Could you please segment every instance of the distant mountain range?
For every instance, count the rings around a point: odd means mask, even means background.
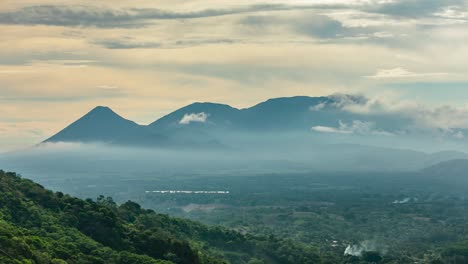
[[[181,108],[159,119],[148,125],[139,125],[134,122],[123,118],[107,107],[98,106],[81,118],[44,142],[101,142],[119,145],[156,146],[175,147],[179,146],[200,147],[225,147],[228,140],[226,136],[235,133],[266,133],[270,135],[277,133],[311,133],[311,127],[338,127],[344,124],[352,124],[358,120],[364,120],[369,123],[362,122],[359,124],[371,124],[377,126],[389,134],[397,130],[405,120],[388,120],[389,117],[364,115],[348,112],[342,109],[343,102],[364,103],[366,99],[358,96],[345,95],[347,96],[314,97],[300,96],[295,97],[271,99],[249,108],[241,109],[234,108],[228,105],[212,103],[194,103]],[[345,134],[353,131],[338,131],[337,130],[333,132]]]
[[[240,165],[248,161],[282,164],[278,161],[293,162],[305,168],[333,170],[378,170],[382,171],[405,170],[418,170],[447,160],[468,158],[465,153],[456,151],[439,151],[435,147],[432,155],[418,150],[418,146],[429,147],[438,144],[431,135],[424,137],[412,135],[404,132],[404,128],[411,127],[414,121],[398,115],[360,113],[346,110],[346,105],[364,105],[367,101],[366,97],[347,95],[335,95],[326,97],[312,97],[302,96],[270,99],[249,108],[239,109],[223,104],[205,102],[194,103],[181,108],[147,125],[141,125],[123,118],[107,107],[99,106],[43,142],[60,142],[103,143],[111,145],[129,147],[141,147],[153,149],[198,150],[221,150],[215,156],[199,162],[209,162],[217,159],[217,155],[235,155],[227,160],[234,166],[234,157]]]

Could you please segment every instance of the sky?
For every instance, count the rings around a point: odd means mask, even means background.
[[[2,0],[0,4],[0,141],[0,151],[22,148],[44,140],[98,105],[107,105],[123,116],[142,124],[147,124],[168,113],[194,101],[220,102],[241,108],[250,106],[269,98],[299,95],[317,96],[338,93],[360,94],[386,101],[389,107],[402,102],[422,108],[419,112],[431,115],[441,109],[446,110],[440,120],[449,116],[468,119],[468,16],[468,0],[272,0],[268,1],[250,0],[225,1],[221,0],[139,0],[96,1],[92,0]]]

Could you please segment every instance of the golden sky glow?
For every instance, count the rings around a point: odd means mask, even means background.
[[[211,101],[229,104],[235,107],[246,107],[272,97],[300,95],[328,95],[334,93],[361,93],[371,96],[383,92],[436,104],[447,102],[440,100],[440,93],[453,94],[445,99],[461,104],[468,99],[468,94],[461,96],[460,87],[468,87],[468,10],[466,2],[457,0],[437,1],[411,0],[325,1],[190,1],[182,0],[160,1],[112,1],[4,0],[0,5],[0,145],[0,151],[27,146],[45,139],[82,115],[96,105],[107,105],[123,116],[143,124],[149,123],[169,112],[194,101]],[[438,84],[441,89],[423,89],[426,83]]]

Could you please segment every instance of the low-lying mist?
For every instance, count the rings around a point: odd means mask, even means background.
[[[145,147],[123,146],[101,143],[43,143],[27,149],[0,155],[0,169],[16,171],[34,179],[57,177],[69,177],[73,175],[88,178],[98,177],[102,175],[117,177],[143,174],[155,177],[188,174],[214,175],[225,174],[240,175],[266,173],[279,173],[321,171],[369,171],[384,172],[417,171],[440,162],[455,159],[465,159],[467,155],[461,152],[452,151],[429,153],[401,148],[392,148],[359,144],[359,137],[351,144],[349,138],[318,136],[312,138],[308,135],[291,133],[282,135],[265,133],[261,135],[245,134],[230,135],[223,138],[224,147],[214,148],[196,148],[192,147],[182,148]]]

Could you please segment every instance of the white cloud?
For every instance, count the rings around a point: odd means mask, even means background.
[[[394,34],[389,32],[383,31],[381,32],[377,32],[373,33],[373,37],[374,36],[378,38],[389,38],[394,37]]]
[[[386,69],[379,69],[374,75],[366,76],[367,78],[372,79],[384,79],[403,78],[426,77],[443,76],[449,74],[442,72],[418,73],[416,73],[400,67],[396,67],[398,68]]]
[[[405,127],[402,127],[398,130],[413,133],[427,132],[459,139],[464,139],[464,130],[468,129],[468,105],[459,107],[446,105],[432,107],[410,100],[404,100],[398,97],[394,97],[387,95],[369,99],[365,101],[356,101],[344,100],[344,103],[334,103],[333,106],[352,113],[367,116],[393,117],[394,119],[407,120]],[[352,127],[357,130],[358,128],[366,130],[366,126],[357,122],[353,121]],[[340,124],[340,129],[351,130],[347,124]]]
[[[197,122],[202,123],[206,122],[207,119],[209,115],[203,112],[199,112],[201,113],[195,113],[185,114],[179,122],[179,124],[181,124],[186,125],[191,123],[192,122]]]
[[[377,129],[375,123],[371,122],[357,120],[353,120],[352,123],[348,124],[345,123],[340,121],[339,124],[339,129],[343,131],[351,131],[351,133],[362,135],[372,135],[389,136],[393,135],[392,133],[385,131]]]
[[[375,74],[370,76],[366,76],[367,78],[374,79],[384,79],[401,78],[405,78],[422,77],[447,75],[447,73],[438,72],[428,73],[416,73],[400,67],[395,67],[397,68],[385,69],[379,69]]]
[[[375,123],[358,120],[354,120],[349,124],[345,123],[340,120],[338,128],[323,126],[315,126],[310,129],[313,131],[324,133],[350,134],[365,135],[390,136],[394,135],[389,132],[377,129]]]
[[[345,134],[350,134],[353,132],[351,131],[343,130],[339,128],[330,127],[324,126],[315,126],[310,129],[313,131],[324,133],[328,133]]]
[[[407,70],[403,68],[397,67],[398,68],[386,69],[381,69],[377,70],[376,74],[375,74],[371,76],[366,76],[369,78],[375,79],[394,78],[410,77],[414,77],[418,75],[414,73]]]
[[[316,104],[318,105],[312,106],[310,107],[310,111],[319,111],[323,109],[324,107],[325,109],[326,104],[325,102],[321,102],[321,103]]]

